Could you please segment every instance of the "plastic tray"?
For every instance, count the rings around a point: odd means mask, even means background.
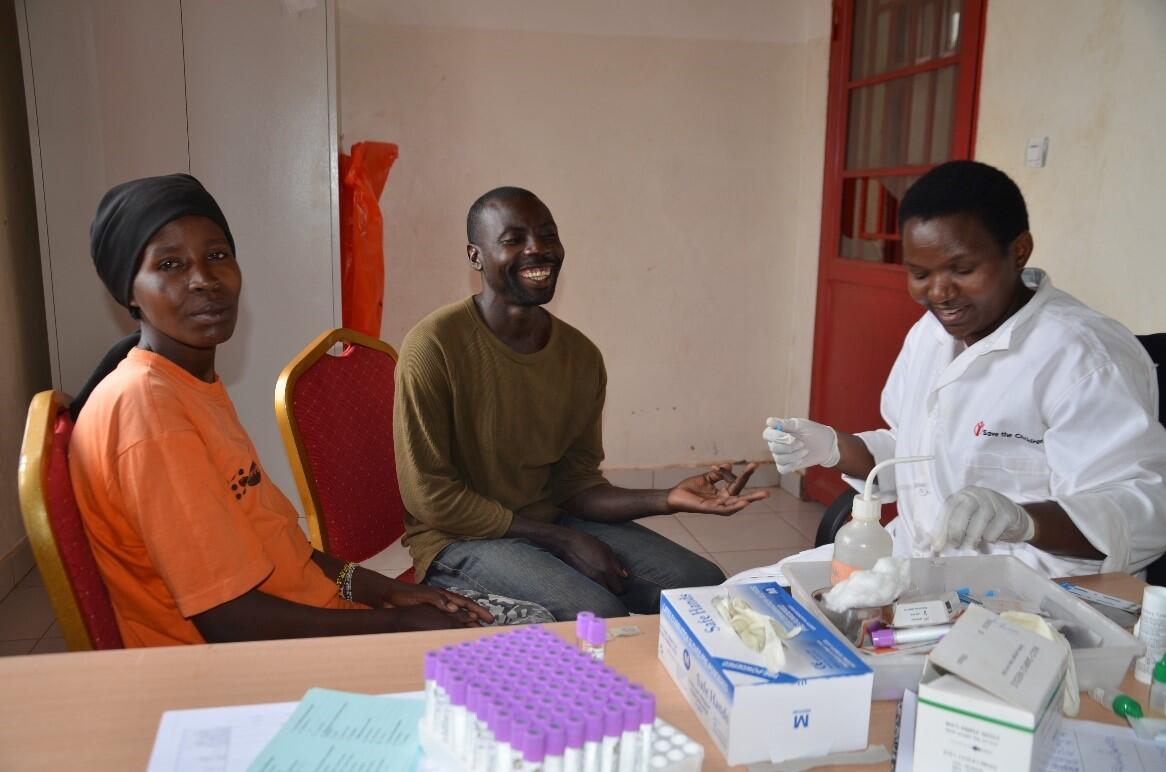
[[[1057,616],[1084,626],[1101,637],[1101,647],[1074,650],[1073,654],[1081,689],[1086,690],[1098,686],[1113,687],[1121,682],[1134,657],[1143,654],[1144,644],[1080,599],[1067,592],[1014,557],[1005,555],[974,556],[911,560],[911,593],[940,593],[965,587],[981,597],[991,590],[1010,593],[1021,599],[1051,607]],[[900,699],[904,690],[917,688],[925,658],[923,654],[895,653],[872,655],[850,646],[862,655],[874,670],[873,700]],[[810,595],[813,591],[829,585],[830,562],[790,562],[781,567],[794,597],[842,638]]]

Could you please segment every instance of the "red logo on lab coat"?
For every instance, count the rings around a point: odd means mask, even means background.
[[[979,437],[981,434],[985,426],[985,421],[980,421],[975,425],[973,430],[974,436]]]

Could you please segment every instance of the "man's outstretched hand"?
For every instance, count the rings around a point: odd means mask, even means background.
[[[744,491],[745,485],[758,466],[750,462],[738,475],[733,472],[733,463],[715,465],[706,473],[685,479],[667,492],[667,504],[672,511],[724,515],[731,515],[743,509],[751,503],[768,497],[769,493],[763,490]]]

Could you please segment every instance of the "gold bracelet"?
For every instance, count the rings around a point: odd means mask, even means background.
[[[340,598],[348,601],[352,601],[352,578],[357,564],[353,562],[346,562],[338,574],[335,581],[338,589]]]

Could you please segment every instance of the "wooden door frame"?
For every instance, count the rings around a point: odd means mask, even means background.
[[[828,359],[830,343],[827,334],[832,302],[829,286],[830,282],[862,275],[865,281],[889,288],[905,288],[904,269],[899,265],[848,260],[839,257],[843,175],[845,163],[849,92],[847,86],[850,71],[855,0],[833,0],[830,43],[822,209],[809,413],[810,419],[819,420],[823,406],[825,381],[821,370]],[[961,72],[974,71],[974,78],[958,78],[955,105],[970,107],[970,120],[953,122],[953,159],[973,157],[978,115],[979,88],[981,79],[985,23],[988,0],[964,0],[964,10],[961,14],[961,42],[957,62]],[[849,486],[831,474],[803,477],[802,497],[830,503]],[[968,45],[969,35],[974,35],[974,44]]]

